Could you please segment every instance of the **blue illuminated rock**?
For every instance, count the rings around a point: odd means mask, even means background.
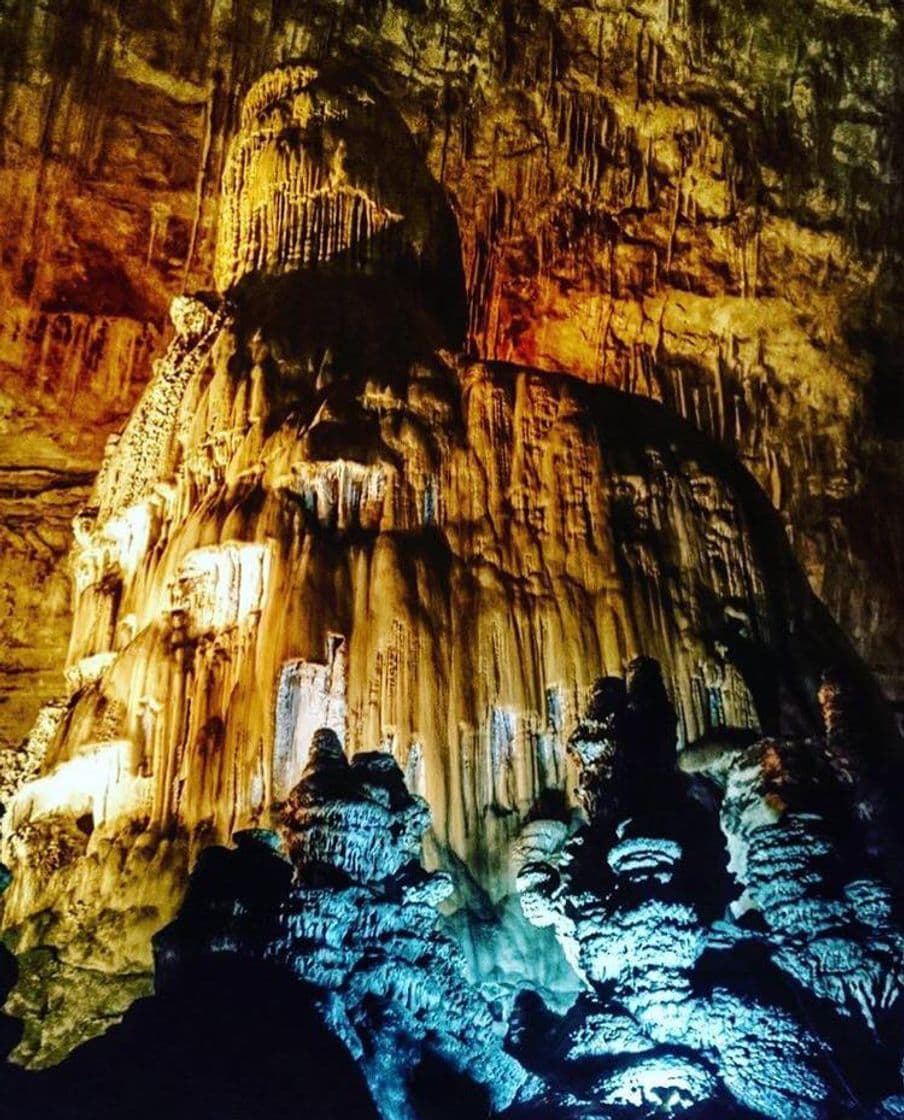
[[[471,1108],[500,1113],[517,1098],[534,1095],[540,1085],[502,1048],[506,1025],[465,977],[462,950],[442,929],[437,905],[452,888],[446,875],[425,872],[419,864],[420,841],[430,819],[424,801],[408,794],[398,766],[388,754],[364,753],[347,760],[333,731],[316,732],[304,776],[284,806],[282,836],[291,865],[272,849],[276,836],[242,834],[236,852],[214,849],[204,853],[182,916],[157,938],[158,973],[164,976],[205,955],[225,953],[268,962],[313,989],[324,1021],[360,1065],[380,1114],[388,1120],[406,1120],[433,1114],[419,1099],[418,1078],[431,1085],[430,1094],[463,1093],[462,1116]]]
[[[857,1114],[887,1120],[902,1115],[900,986],[902,943],[894,894],[861,850],[882,831],[858,826],[872,795],[838,748],[821,740],[769,740],[735,747],[719,765],[719,788],[677,769],[675,719],[657,663],[643,657],[630,664],[625,680],[601,681],[568,746],[581,771],[578,794],[586,822],[534,818],[512,846],[510,856],[524,916],[556,944],[583,986],[572,1007],[559,1015],[533,990],[492,1001],[466,978],[466,959],[438,908],[453,888],[449,875],[423,870],[420,845],[429,820],[425,802],[409,793],[397,764],[386,752],[346,756],[333,730],[315,732],[301,780],[282,806],[280,831],[239,831],[235,848],[203,851],[180,917],[157,938],[157,982],[163,994],[216,958],[264,966],[310,1000],[322,1025],[355,1061],[383,1120],[503,1117],[507,1120],[622,1120],[687,1116],[689,1120],[844,1120]],[[726,874],[727,854],[738,883]]]
[[[863,1045],[900,1050],[904,1015],[904,931],[896,919],[893,892],[859,851],[851,850],[855,830],[854,805],[842,812],[844,785],[819,744],[802,740],[766,740],[739,754],[729,769],[721,817],[732,858],[732,868],[745,889],[741,905],[756,912],[766,924],[771,959],[814,1004],[814,1013],[833,1015],[861,1029]]]
[[[520,873],[524,911],[532,922],[553,927],[565,953],[593,996],[580,1005],[584,1021],[565,1020],[559,1044],[562,1061],[556,1073],[561,1086],[592,1102],[642,1109],[642,1115],[670,1116],[708,1106],[775,1118],[817,1118],[827,1115],[839,1088],[833,1080],[827,1044],[792,1013],[752,992],[713,980],[701,981],[698,968],[710,942],[710,928],[695,897],[694,885],[708,868],[714,875],[721,869],[721,844],[689,875],[682,838],[688,834],[687,819],[700,811],[665,745],[675,728],[656,666],[647,660],[630,667],[626,691],[607,685],[604,695],[618,710],[610,716],[598,710],[581,725],[577,753],[592,762],[604,758],[608,781],[583,780],[581,790],[591,790],[588,829],[569,845],[561,863],[527,862]],[[595,723],[606,740],[595,753],[588,740]],[[599,1071],[589,1077],[588,1063]]]

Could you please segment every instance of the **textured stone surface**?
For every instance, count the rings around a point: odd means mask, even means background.
[[[442,1097],[443,1076],[464,1078],[475,1086],[474,1106],[499,1114],[520,1093],[530,1095],[531,1079],[502,1048],[505,1025],[464,977],[464,959],[457,944],[441,930],[437,905],[452,889],[446,876],[422,871],[418,861],[420,839],[430,820],[427,805],[407,793],[399,766],[387,754],[362,753],[349,763],[334,732],[322,729],[315,735],[305,773],[287,803],[281,830],[295,872],[267,846],[268,834],[241,834],[237,853],[211,848],[203,856],[179,919],[156,938],[158,985],[172,984],[171,973],[189,971],[208,955],[223,954],[265,959],[314,988],[323,1018],[362,1068],[379,1113],[388,1120],[414,1120],[420,1115],[415,1088],[420,1069],[432,1066],[432,1097]]]
[[[208,846],[198,860],[177,918],[155,937],[155,996],[129,1009],[122,1024],[49,1071],[36,1073],[0,1067],[0,1092],[28,1115],[111,1117],[131,1109],[191,1108],[192,1093],[263,1118],[303,1100],[311,1115],[370,1117],[364,1086],[378,1116],[411,1120],[494,1117],[510,1120],[629,1120],[683,1116],[724,1120],[845,1120],[854,1115],[891,1118],[900,1113],[902,1019],[901,960],[904,943],[888,887],[878,876],[845,879],[844,868],[871,869],[863,845],[872,832],[848,827],[860,808],[851,774],[872,768],[855,750],[858,728],[849,686],[824,686],[827,736],[742,745],[716,771],[723,830],[738,884],[725,880],[718,790],[677,767],[676,718],[655,660],[643,656],[630,662],[626,677],[599,681],[568,746],[594,774],[579,785],[584,824],[537,817],[524,828],[511,853],[524,911],[531,923],[550,929],[584,986],[570,1010],[558,1015],[525,990],[512,1011],[466,977],[466,961],[438,908],[453,889],[451,877],[422,868],[420,839],[430,820],[428,804],[408,791],[398,764],[386,752],[361,752],[348,760],[335,730],[321,727],[314,733],[301,779],[280,809],[277,832],[258,828],[236,832],[233,847]],[[743,886],[742,917],[712,919]],[[838,771],[842,735],[847,739],[845,772]]]
[[[723,450],[657,404],[562,375],[479,361],[451,350],[466,313],[455,222],[405,122],[379,90],[342,70],[292,66],[268,74],[248,93],[241,130],[229,147],[216,271],[225,291],[173,301],[173,333],[121,437],[111,439],[87,504],[76,519],[72,561],[74,617],[61,706],[37,728],[13,770],[3,844],[16,874],[3,913],[23,951],[50,946],[63,966],[129,976],[149,967],[148,934],[176,911],[189,863],[201,848],[244,827],[271,824],[274,806],[299,779],[314,727],[331,726],[353,754],[376,744],[393,756],[431,808],[437,859],[463,868],[495,902],[505,896],[505,852],[527,818],[570,798],[566,740],[592,682],[646,648],[666,667],[672,702],[651,662],[636,662],[619,722],[670,759],[674,741],[813,728],[820,669],[837,660],[862,692],[861,735],[877,774],[888,777],[889,740],[877,691],[796,569],[779,520],[750,476]],[[648,778],[632,764],[607,764],[602,751],[596,785],[612,782],[629,801]],[[30,1060],[46,1059],[30,1034]],[[641,709],[630,697],[652,689]]]
[[[119,427],[147,379],[172,295],[212,285],[220,181],[246,89],[273,62],[300,56],[357,62],[387,92],[456,210],[468,291],[468,335],[475,355],[565,371],[663,399],[748,461],[787,520],[795,548],[814,586],[895,695],[899,695],[901,578],[900,235],[900,15],[893,3],[742,4],[687,0],[629,6],[600,2],[499,4],[244,0],[240,4],[141,3],[123,10],[105,0],[45,4],[8,0],[2,11],[2,261],[0,265],[3,464],[17,471],[10,499],[17,530],[4,537],[2,582],[13,609],[5,626],[2,735],[18,744],[45,697],[68,629],[62,556],[76,487],[99,465],[105,436]]]
[[[688,818],[701,807],[665,750],[669,728],[653,666],[647,661],[629,671],[627,689],[620,695],[612,682],[601,682],[574,746],[586,759],[595,727],[613,771],[604,790],[592,782],[588,827],[571,842],[560,860],[524,862],[519,878],[525,912],[532,922],[551,927],[589,991],[547,1036],[555,1054],[546,1067],[560,1092],[646,1110],[644,1115],[672,1115],[707,1104],[717,1116],[737,1108],[773,1118],[840,1116],[894,1104],[883,1099],[899,1089],[902,998],[899,988],[901,931],[892,913],[890,888],[877,879],[842,885],[825,857],[837,854],[813,826],[843,830],[850,800],[840,796],[824,818],[794,814],[787,805],[795,794],[818,798],[818,786],[779,762],[774,743],[761,743],[742,752],[731,766],[721,813],[735,874],[766,921],[767,932],[721,921],[709,927],[702,914],[713,901],[699,887],[718,870],[721,844],[691,853],[682,841],[700,839],[702,829]],[[820,763],[820,743],[786,745],[810,771]],[[763,946],[765,958],[743,957],[754,944]],[[853,845],[847,856],[863,866],[864,852]],[[631,766],[644,773],[645,783],[631,781]],[[787,978],[777,985],[769,961]]]

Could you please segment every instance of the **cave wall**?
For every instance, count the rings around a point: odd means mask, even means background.
[[[340,3],[333,0],[115,4],[107,0],[7,1],[0,10],[2,87],[0,318],[3,621],[0,733],[6,745],[19,743],[41,703],[57,693],[68,632],[67,527],[101,458],[106,436],[119,429],[150,373],[150,356],[166,337],[165,308],[173,294],[212,285],[218,185],[243,94],[263,69],[287,57],[344,57],[365,69],[396,105],[456,211],[468,290],[468,343],[473,355],[575,374],[661,399],[732,449],[753,469],[781,513],[809,579],[894,697],[900,696],[901,490],[899,343],[900,207],[900,16],[892,3],[680,3]]]

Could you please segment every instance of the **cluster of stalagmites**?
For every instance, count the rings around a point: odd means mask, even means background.
[[[401,771],[388,753],[364,753],[348,761],[334,732],[316,732],[303,778],[283,806],[280,832],[245,831],[234,849],[213,848],[203,852],[180,917],[156,939],[158,988],[216,954],[268,962],[313,988],[323,1020],[360,1064],[380,1114],[393,1119],[434,1115],[417,1094],[418,1069],[458,1077],[475,1089],[457,1115],[566,1118],[661,1116],[801,1118],[904,1115],[900,1078],[904,981],[904,934],[895,917],[891,887],[863,873],[865,833],[852,792],[853,766],[839,770],[840,742],[827,739],[759,742],[721,751],[717,772],[687,774],[677,767],[674,714],[656,662],[642,657],[631,663],[626,677],[601,680],[568,746],[580,768],[580,796],[586,819],[577,832],[562,822],[537,818],[526,826],[513,851],[524,914],[537,927],[550,927],[584,989],[568,1012],[557,1016],[533,993],[522,993],[507,1022],[485,992],[465,979],[465,960],[436,908],[452,889],[447,876],[422,870],[418,847],[429,822],[425,803],[407,792]],[[827,684],[823,701],[844,704],[843,690]]]
[[[422,1065],[473,1084],[475,1097],[496,1114],[538,1087],[520,1064],[503,1049],[504,1022],[465,978],[465,962],[458,944],[440,928],[438,905],[453,888],[445,874],[424,872],[418,861],[421,839],[430,822],[426,802],[408,794],[399,767],[388,753],[363,753],[348,761],[334,732],[325,729],[315,733],[305,774],[283,808],[281,835],[256,829],[237,834],[238,849],[210,848],[203,853],[180,917],[156,938],[158,984],[164,985],[208,953],[227,953],[273,963],[316,990],[323,1018],[363,1069],[378,1110],[388,1120],[404,1120],[421,1115],[411,1087]]]
[[[588,714],[569,744],[584,768],[580,789],[589,824],[572,842],[522,866],[519,877],[524,911],[533,923],[550,926],[587,988],[564,1021],[546,1029],[550,1076],[565,1100],[577,1098],[647,1115],[758,1115],[776,1118],[901,1114],[900,1077],[904,944],[887,885],[864,875],[849,771],[839,776],[831,741],[761,742],[720,754],[718,783],[680,773],[674,751],[674,718],[655,664],[643,659],[631,665],[627,680],[600,681]],[[705,841],[722,785],[720,818],[737,887],[725,875],[724,844]],[[856,879],[845,876],[845,853],[861,871]],[[728,902],[739,917],[720,918]]]

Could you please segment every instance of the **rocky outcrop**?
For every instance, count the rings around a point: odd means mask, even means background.
[[[177,1117],[198,1107],[223,1115],[274,1116],[297,1109],[318,1120],[373,1120],[378,1115],[359,1069],[340,1041],[329,1031],[306,989],[269,970],[267,964],[212,953],[208,962],[194,961],[195,967],[177,979],[168,973],[165,990],[135,1003],[120,1026],[104,1037],[85,1044],[73,1058],[42,1072],[28,1071],[0,1061],[0,1100],[8,1113],[54,1120],[111,1120],[125,1112],[143,1120],[164,1114]],[[3,1058],[21,1034],[22,1023],[0,1015],[0,1054]],[[0,994],[4,994],[15,975],[14,957],[0,947]],[[257,901],[266,893],[266,882],[258,884]],[[241,889],[240,875],[232,881],[233,893]]]
[[[769,935],[771,959],[805,991],[818,1009],[830,1004],[839,1018],[848,1020],[874,1044],[899,1048],[904,1007],[904,932],[898,922],[894,893],[880,875],[881,864],[863,859],[864,845],[856,810],[863,806],[851,797],[853,783],[850,768],[839,774],[836,766],[839,729],[830,719],[828,738],[836,750],[830,755],[821,741],[764,741],[738,754],[728,770],[721,813],[733,871],[745,892],[735,908],[751,907],[764,919]],[[837,717],[838,687],[830,688],[829,715]]]
[[[466,958],[438,909],[454,888],[452,877],[421,867],[421,840],[431,821],[428,804],[408,791],[399,765],[388,752],[345,753],[335,730],[319,728],[312,737],[302,778],[281,806],[276,828],[237,832],[234,847],[211,846],[202,851],[177,918],[154,938],[156,995],[129,1010],[122,1024],[49,1072],[4,1071],[0,1089],[23,1107],[56,1117],[67,1086],[79,1083],[87,1115],[112,1116],[147,1078],[149,1048],[167,1058],[141,1097],[157,1103],[177,1075],[215,1100],[242,1100],[248,1116],[267,1116],[278,1101],[310,1095],[310,1055],[317,1054],[321,1081],[311,1103],[315,1115],[371,1116],[357,1083],[361,1076],[377,1116],[426,1120],[476,1116],[627,1119],[638,1115],[833,1120],[858,1115],[893,1118],[901,1109],[901,962],[904,944],[893,895],[865,850],[881,830],[862,819],[863,791],[871,760],[857,756],[856,697],[833,676],[822,689],[829,732],[824,738],[769,740],[724,749],[713,767],[708,750],[689,752],[695,768],[677,766],[677,719],[655,660],[633,659],[624,678],[601,679],[569,740],[569,753],[584,770],[578,789],[583,825],[537,816],[523,830],[512,852],[523,911],[530,923],[550,930],[583,986],[572,1008],[558,1015],[527,987],[511,1009],[466,977]],[[243,1071],[238,1081],[221,1066],[224,1053]],[[220,1017],[240,1045],[222,1036]],[[849,763],[839,769],[841,736]]]

